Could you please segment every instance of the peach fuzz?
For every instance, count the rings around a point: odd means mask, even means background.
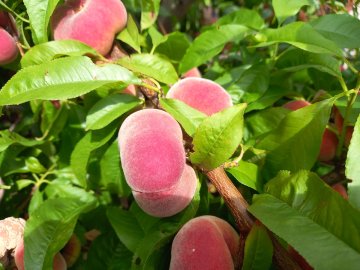
[[[307,106],[312,104],[307,101],[303,100],[293,100],[295,101],[291,101],[283,105],[284,108],[288,109],[293,111]]]
[[[185,152],[182,140],[182,131],[180,125],[167,113],[163,111],[155,109],[145,109],[136,112],[127,117],[123,123],[119,131],[118,138],[120,153],[125,179],[133,191],[149,193],[169,190],[177,185],[185,166]]]
[[[23,270],[25,269],[24,262],[24,243],[22,239],[18,244],[15,250],[14,260],[18,270]],[[53,270],[66,270],[67,268],[66,262],[63,256],[59,253],[56,253],[53,260]]]
[[[18,49],[15,42],[14,38],[5,30],[1,27],[0,28],[0,65],[3,65],[8,64],[14,61],[17,57],[18,53]]]
[[[72,39],[80,41],[96,49],[100,54],[104,55],[108,54],[112,47],[115,35],[123,29],[125,28],[127,21],[127,14],[124,4],[119,0],[68,0],[62,5],[58,6],[55,10],[51,19],[51,26],[54,38],[56,40]]]
[[[183,173],[177,185],[171,189],[166,191],[150,193],[144,193],[133,191],[134,198],[142,210],[150,215],[157,217],[166,217],[174,215],[180,212],[188,206],[194,196],[196,190],[197,184],[197,179],[196,174],[194,170],[191,166],[186,165],[184,169]]]
[[[177,99],[198,110],[208,115],[211,115],[232,106],[232,101],[230,96],[225,89],[218,84],[210,80],[202,78],[189,77],[184,79],[180,80],[172,86],[167,94],[167,98],[172,98]]]
[[[235,230],[226,222],[214,216],[201,216],[191,220],[184,225],[176,235],[172,244],[171,255],[170,270],[190,269],[203,270],[234,270],[233,256],[234,258],[238,252],[233,247],[239,247],[239,237]]]

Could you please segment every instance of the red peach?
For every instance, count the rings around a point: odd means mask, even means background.
[[[12,62],[17,58],[18,54],[18,49],[16,45],[15,41],[11,35],[1,27],[0,28],[0,65],[3,65],[8,64]]]
[[[170,270],[191,269],[195,269],[200,270],[204,269],[211,270],[216,270],[220,269],[225,270],[233,270],[234,266],[233,257],[237,256],[238,252],[237,251],[239,244],[239,237],[235,230],[226,222],[214,216],[200,216],[191,220],[184,225],[176,235],[172,244],[171,255]]]
[[[230,96],[225,89],[218,84],[210,80],[202,78],[189,77],[184,79],[180,80],[172,86],[167,94],[167,97],[177,99],[198,110],[208,115],[211,115],[232,106],[233,104]]]
[[[73,39],[78,40],[96,49],[100,54],[105,55],[110,51],[113,43],[115,34],[121,31],[125,27],[127,20],[127,13],[123,3],[119,0],[67,0],[64,4],[57,7],[54,12],[51,21],[51,26],[55,40]]]
[[[338,144],[338,139],[335,133],[334,133],[328,129],[325,129],[322,139],[322,141],[318,158],[319,162],[320,161],[326,162],[331,160],[335,157],[336,153],[336,149]]]
[[[176,186],[183,172],[185,165],[185,152],[182,141],[182,131],[180,125],[167,113],[163,111],[155,109],[145,109],[134,113],[125,119],[120,129],[118,137],[120,155],[125,176],[127,182],[133,191],[148,193],[166,191]]]
[[[197,179],[196,174],[194,170],[191,166],[186,165],[183,172],[178,184],[170,190],[160,192],[148,193],[144,193],[133,191],[134,197],[141,209],[150,215],[158,217],[166,217],[174,215],[182,211],[191,201],[194,196],[196,190],[197,184]]]
[[[307,106],[310,105],[311,105],[311,103],[305,100],[293,100],[295,101],[291,101],[283,105],[284,108],[294,111]]]
[[[200,78],[202,77],[200,72],[198,68],[194,67],[196,68],[193,68],[189,70],[182,75],[183,78],[194,77]]]

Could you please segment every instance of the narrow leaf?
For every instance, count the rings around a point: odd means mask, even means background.
[[[115,94],[106,97],[97,102],[90,110],[86,118],[86,128],[89,129],[94,130],[103,128],[119,117],[123,114],[141,104],[143,102],[136,97],[130,95],[124,94]]]
[[[264,27],[265,23],[263,19],[259,14],[257,11],[244,8],[241,8],[224,16],[220,17],[216,23],[216,25],[220,26],[221,25],[236,24],[243,25],[247,27],[252,28],[256,30],[259,30]]]
[[[280,25],[287,18],[296,14],[300,9],[302,7],[306,5],[311,5],[313,1],[307,0],[273,0],[272,3],[275,13]]]
[[[132,16],[130,15],[129,15],[126,29],[122,30],[117,37],[118,39],[131,46],[136,52],[141,53],[140,42],[141,35],[140,37],[139,31],[135,22]]]
[[[38,145],[45,143],[44,142],[25,138],[14,132],[10,132],[9,130],[4,130],[0,131],[0,152],[1,152],[5,151],[8,147],[14,144],[17,144],[22,145],[28,147],[32,147]]]
[[[48,41],[48,27],[50,20],[50,18],[57,5],[60,0],[24,0],[24,2],[28,16],[29,16],[30,24],[33,38],[36,44],[43,43]]]
[[[74,57],[60,58],[53,61],[36,66],[32,66],[22,69],[7,82],[0,92],[0,105],[7,105],[18,104],[37,99],[49,100],[60,99],[67,99],[74,98],[87,93],[99,87],[112,83],[123,83],[125,86],[129,84],[141,84],[141,80],[134,76],[131,72],[124,68],[117,65],[111,64],[100,66],[95,65],[88,57]]]
[[[141,22],[141,30],[147,29],[148,28],[152,26],[155,22],[159,13],[160,5],[160,0],[142,0],[141,3],[142,3]]]
[[[350,144],[347,155],[346,164],[346,177],[353,181],[348,185],[349,191],[349,199],[353,206],[360,210],[360,168],[359,164],[360,156],[360,116],[359,116],[355,125]]]
[[[30,217],[26,224],[24,235],[25,247],[25,265],[26,269],[40,270],[45,269],[52,269],[53,261],[53,257],[66,243],[72,234],[79,215],[95,206],[96,200],[90,194],[86,201],[75,198],[60,198],[47,200],[36,209]]]
[[[360,264],[360,213],[354,208],[334,190],[323,182],[316,174],[304,170],[292,175],[288,172],[282,172],[275,178],[268,183],[266,191],[271,194],[256,195],[253,199],[253,204],[247,209],[267,227],[290,244],[316,269],[342,269],[345,264],[347,269],[357,269]],[[311,241],[312,245],[308,245]]]
[[[243,130],[243,115],[247,104],[240,104],[226,109],[207,118],[201,123],[196,132],[193,140],[194,152],[190,156],[192,163],[199,165],[208,171],[219,166],[229,159],[232,156],[242,140]]]
[[[199,35],[190,46],[187,50],[180,64],[179,71],[180,73],[184,73],[192,68],[200,65],[211,59],[219,53],[220,53],[226,44],[231,41],[238,41],[244,38],[246,34],[248,34],[250,30],[246,27],[242,25],[238,25],[225,25],[214,28],[204,32]]]
[[[240,183],[253,189],[257,191],[262,191],[262,184],[260,181],[259,177],[258,166],[255,164],[240,160],[238,167],[235,167],[227,169],[227,173],[228,172]]]
[[[177,73],[173,65],[166,59],[157,55],[145,54],[133,54],[129,57],[125,57],[118,60],[119,64],[137,73],[143,74],[153,78],[161,82],[168,84],[174,84],[178,79]]]
[[[275,43],[287,43],[304,50],[315,53],[322,53],[331,54],[336,56],[342,58],[342,52],[338,46],[332,41],[324,37],[308,24],[303,22],[295,22],[286,25],[277,29],[266,29],[260,32],[258,36],[261,42],[258,46],[268,46]]]
[[[25,53],[21,60],[21,64],[22,68],[28,67],[34,65],[38,65],[43,63],[48,62],[58,57],[66,55],[71,56],[94,55],[98,54],[94,49],[85,44],[75,40],[60,40],[56,41],[52,41],[45,43],[40,44],[33,47]]]
[[[161,106],[179,122],[189,136],[193,136],[196,130],[201,123],[207,116],[201,112],[189,106],[183,102],[179,100],[173,99],[161,99],[160,102]]]
[[[315,30],[316,30],[328,39],[334,42],[341,48],[360,48],[360,21],[358,18],[351,16],[347,14],[327,14],[329,15],[322,16],[315,20],[311,22],[311,24]]]
[[[242,270],[259,270],[270,269],[272,262],[273,251],[273,247],[272,242],[265,227],[256,223],[255,223],[245,241],[244,258]]]

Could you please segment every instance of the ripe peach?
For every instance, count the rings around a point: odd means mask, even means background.
[[[293,111],[307,106],[312,104],[305,100],[293,100],[295,101],[291,101],[283,105],[284,108],[288,109]]]
[[[1,27],[0,28],[0,65],[4,65],[10,63],[16,59],[18,54],[18,49],[16,45],[15,41],[11,35],[5,30]]]
[[[105,55],[109,52],[112,46],[115,34],[119,32],[125,27],[127,20],[127,13],[123,3],[119,0],[67,0],[64,4],[57,7],[54,12],[51,21],[51,26],[55,40],[71,39],[78,40],[96,49],[100,54]]]
[[[185,165],[185,152],[182,141],[182,131],[180,125],[167,113],[163,111],[155,109],[145,109],[134,113],[125,119],[120,129],[118,136],[118,140],[122,165],[127,182],[133,191],[149,193],[166,191],[176,186],[183,172]]]
[[[194,170],[191,166],[186,165],[184,169],[183,173],[177,185],[169,190],[158,192],[148,193],[144,193],[133,191],[134,197],[141,209],[150,215],[158,217],[166,217],[174,215],[182,211],[191,201],[194,196],[197,185],[197,179],[196,174]]]
[[[131,84],[132,85],[128,85],[122,92],[123,94],[127,94],[135,96],[137,95],[136,90],[136,89],[135,85]]]
[[[345,188],[342,184],[338,183],[332,186],[332,188],[340,194],[344,199],[348,200],[348,196],[347,192]]]
[[[2,199],[4,194],[4,189],[1,189],[0,187],[0,203]],[[1,178],[0,179],[0,185],[3,185],[4,184]]]
[[[194,77],[200,78],[202,77],[200,72],[198,68],[194,67],[196,68],[193,68],[189,70],[182,75],[183,78]]]
[[[213,216],[201,216],[191,220],[184,225],[176,235],[172,244],[171,255],[170,270],[191,269],[199,269],[216,270],[220,269],[225,270],[234,270],[234,264],[233,260],[237,255],[237,248],[239,245],[239,237],[235,230],[225,221]]]
[[[326,162],[331,160],[335,157],[336,153],[337,143],[338,145],[338,139],[335,133],[326,128],[323,134],[322,141],[318,158],[319,162],[320,161]]]
[[[24,262],[24,243],[22,239],[18,244],[15,250],[14,260],[18,270],[23,270],[25,269]],[[66,262],[63,256],[59,253],[56,253],[53,260],[53,269],[56,270],[66,270],[67,268]]]
[[[233,105],[230,95],[218,84],[210,80],[202,78],[189,77],[189,78],[182,79],[180,80],[172,86],[167,94],[167,97],[177,99],[198,110],[208,115],[211,115],[220,111]]]
[[[342,116],[337,108],[335,108],[335,115],[334,119],[335,125],[340,135],[341,131],[342,133],[342,128],[344,124],[344,120]],[[353,126],[347,126],[346,129],[344,144],[347,148],[350,144],[354,128]]]

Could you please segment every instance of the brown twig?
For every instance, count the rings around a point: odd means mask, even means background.
[[[244,240],[248,234],[252,227],[254,223],[254,219],[247,211],[248,204],[247,202],[239,191],[234,185],[228,177],[222,166],[210,171],[205,173],[209,179],[216,188],[225,201],[235,219],[237,225],[242,239]],[[275,262],[279,269],[284,270],[299,270],[301,269],[291,258],[287,251],[277,240],[271,232],[269,232],[270,237],[272,240],[274,248],[274,253],[273,258]],[[245,241],[240,241],[240,251],[238,252],[243,252],[244,248]],[[240,268],[242,264],[243,258],[243,254],[238,263],[238,268]]]

